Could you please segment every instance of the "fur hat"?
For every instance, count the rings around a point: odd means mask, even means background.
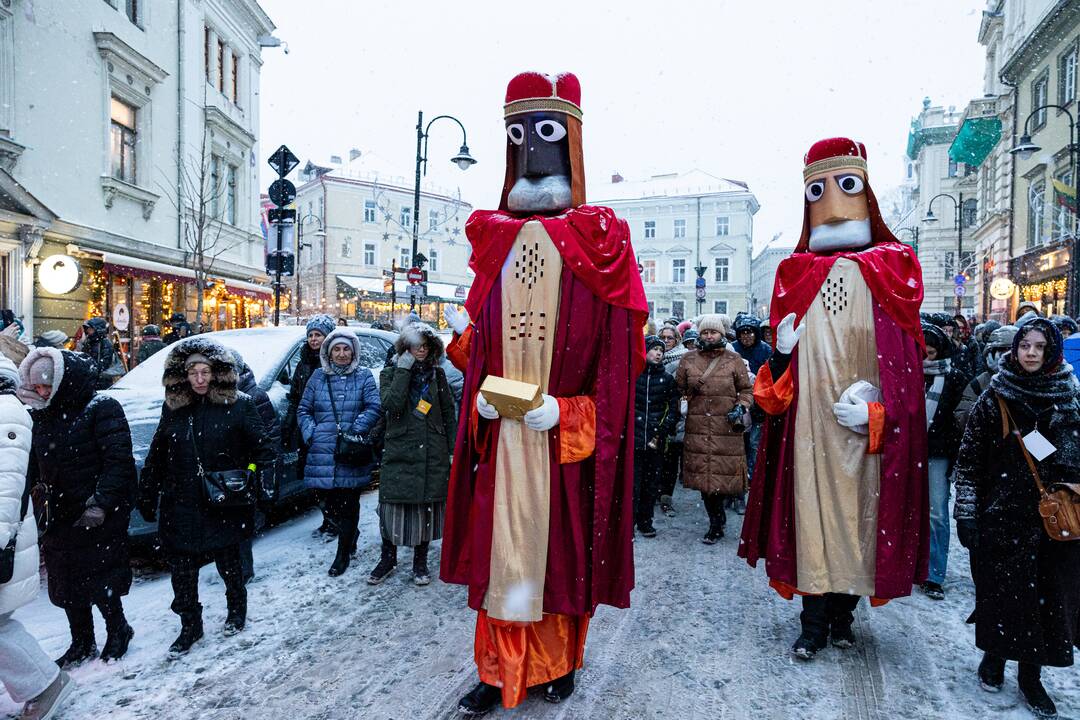
[[[724,314],[703,314],[697,324],[697,329],[699,333],[709,330],[716,330],[726,336],[730,330],[731,326],[730,318]]]
[[[19,386],[16,394],[25,404],[34,409],[44,409],[53,401],[63,379],[65,367],[62,351],[49,347],[32,349],[19,366]],[[51,385],[53,394],[47,399],[42,399],[33,388],[34,385]]]
[[[442,340],[430,325],[420,322],[416,322],[405,327],[395,343],[395,350],[398,355],[426,343],[430,349],[429,359],[436,364],[440,363],[445,353],[445,347]]]
[[[230,405],[236,402],[238,374],[232,352],[213,339],[201,336],[192,336],[179,341],[172,346],[166,359],[162,381],[165,388],[165,403],[172,411],[186,406],[193,402],[195,395],[187,378],[187,367],[189,358],[196,355],[203,356],[211,368],[211,380],[206,399],[213,404]]]
[[[327,337],[337,326],[335,320],[330,316],[326,314],[319,314],[311,318],[306,325],[306,331],[309,332],[315,330]]]

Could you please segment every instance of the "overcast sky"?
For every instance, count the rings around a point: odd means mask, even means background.
[[[507,2],[400,0],[259,0],[291,51],[263,50],[261,142],[264,156],[284,141],[302,158],[325,162],[331,154],[346,155],[350,147],[377,153],[410,178],[414,170],[416,113],[456,115],[465,125],[477,164],[464,173],[448,162],[460,144],[460,130],[443,120],[432,128],[428,179],[445,187],[460,187],[463,198],[478,208],[496,207],[503,175],[505,136],[501,108],[507,81],[520,70],[574,71],[582,82],[585,166],[590,186],[607,181],[616,170],[629,180],[694,168],[747,182],[762,204],[755,220],[754,245],[759,248],[777,232],[792,240],[799,234],[802,208],[802,156],[811,143],[823,137],[849,135],[868,145],[871,183],[879,194],[900,182],[909,123],[926,95],[936,104],[962,106],[982,93],[984,50],[976,40],[984,2],[976,0],[908,0],[904,3],[832,0],[826,2],[726,0],[610,3],[554,0]],[[264,187],[271,179],[264,163]]]

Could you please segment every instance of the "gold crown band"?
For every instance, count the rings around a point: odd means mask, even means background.
[[[808,180],[811,176],[827,171],[839,169],[857,169],[861,170],[865,173],[867,170],[867,163],[865,159],[855,156],[840,156],[822,159],[806,166],[803,171],[804,181]]]
[[[548,111],[553,112],[561,112],[576,117],[578,121],[582,119],[582,110],[572,102],[556,97],[547,97],[545,98],[532,98],[513,101],[504,105],[504,118],[523,113]]]

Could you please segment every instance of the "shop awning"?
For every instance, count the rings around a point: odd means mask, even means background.
[[[431,301],[440,301],[461,303],[465,300],[465,287],[452,284],[435,282],[427,282],[427,299]],[[374,278],[368,277],[337,275],[337,280],[343,284],[357,291],[388,298],[389,294],[384,291],[383,278],[379,277]],[[395,290],[399,298],[407,296],[409,283],[404,280],[395,280]]]
[[[965,120],[952,143],[949,150],[949,156],[952,161],[964,163],[971,166],[980,166],[1000,140],[1002,128],[1000,119],[996,117],[984,117],[982,118],[969,118]]]
[[[111,253],[103,253],[103,268],[106,272],[134,277],[162,279],[174,282],[191,283],[195,278],[195,273],[190,269],[135,257]],[[214,282],[223,281],[227,291],[231,294],[261,299],[272,296],[272,290],[268,287],[242,280],[213,276]]]

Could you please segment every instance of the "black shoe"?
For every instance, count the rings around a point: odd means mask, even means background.
[[[825,642],[804,633],[799,637],[791,648],[791,652],[794,657],[798,659],[805,660],[813,659],[816,654],[825,647]]]
[[[724,525],[714,520],[712,520],[708,531],[702,539],[702,543],[709,545],[712,545],[724,537]]]
[[[224,636],[232,636],[244,630],[246,623],[246,613],[238,611],[230,611],[227,616],[223,629]]]
[[[546,687],[544,693],[544,699],[551,703],[558,704],[572,695],[574,691],[575,687],[574,681],[575,671],[571,670],[571,672],[564,676],[555,680]]]
[[[1001,691],[1004,684],[1005,659],[987,652],[985,652],[978,668],[978,674],[980,685],[986,692],[996,693]]]
[[[1058,717],[1056,706],[1045,690],[1040,680],[1041,668],[1022,662],[1018,674],[1018,682],[1019,688],[1032,714],[1041,720],[1051,720]]]
[[[169,649],[169,658],[174,659],[187,653],[195,643],[203,637],[203,627],[201,618],[183,622],[180,633]]]
[[[848,649],[854,646],[856,641],[852,628],[849,624],[831,627],[831,645],[840,649]]]
[[[660,509],[663,514],[668,517],[674,517],[676,513],[673,507],[672,499],[670,495],[662,495],[660,498]]]
[[[337,535],[338,543],[337,551],[333,562],[328,571],[328,576],[335,577],[342,575],[347,569],[350,563],[352,547],[352,539],[344,532]]]
[[[484,715],[497,707],[501,700],[501,693],[500,688],[481,682],[476,687],[460,700],[458,710],[461,714],[474,717]]]
[[[923,593],[929,598],[933,600],[944,600],[945,594],[943,587],[939,584],[931,581],[927,581],[922,584],[920,588]]]
[[[380,561],[372,571],[367,580],[368,584],[373,585],[381,584],[393,571],[396,567],[396,546],[383,540]]]
[[[638,523],[637,528],[639,534],[646,538],[654,538],[657,534],[651,521],[646,523]]]
[[[425,543],[414,548],[413,563],[413,581],[416,586],[427,586],[431,581],[427,562],[428,550],[429,544]]]
[[[134,631],[129,624],[125,622],[122,627],[108,633],[107,638],[102,650],[100,658],[102,661],[107,663],[122,658],[127,651],[130,642],[134,635]]]
[[[70,646],[61,657],[56,659],[56,664],[63,670],[67,670],[78,666],[88,661],[98,657],[98,650],[93,636],[79,638],[73,638]]]

